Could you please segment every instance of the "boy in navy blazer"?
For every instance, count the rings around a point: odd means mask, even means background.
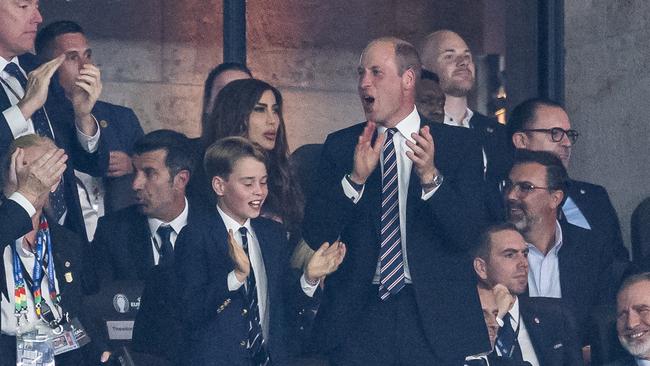
[[[216,213],[203,222],[190,224],[177,240],[176,265],[181,287],[179,308],[185,329],[184,335],[187,353],[182,359],[189,365],[285,365],[290,354],[287,345],[289,318],[302,303],[312,301],[321,278],[337,269],[345,254],[345,245],[336,242],[332,245],[324,243],[308,264],[298,283],[287,274],[290,251],[285,232],[279,223],[259,216],[268,191],[266,166],[264,153],[247,140],[238,136],[219,140],[206,151],[204,162],[205,172],[212,177],[212,187],[217,196]]]

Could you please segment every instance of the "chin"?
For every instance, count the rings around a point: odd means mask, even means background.
[[[625,349],[632,355],[638,358],[645,358],[650,357],[650,339],[647,338],[647,336],[642,339],[638,340],[630,341],[625,337],[619,335],[619,340]]]

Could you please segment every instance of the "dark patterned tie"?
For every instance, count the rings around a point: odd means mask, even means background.
[[[502,357],[506,358],[510,358],[519,361],[523,361],[522,353],[517,340],[518,335],[515,331],[512,326],[510,313],[506,313],[503,319],[504,325],[499,329],[497,338],[496,347],[498,347]]]
[[[244,292],[248,307],[247,315],[249,324],[248,341],[248,346],[254,365],[259,365],[263,366],[270,365],[270,358],[266,348],[266,344],[263,335],[260,318],[258,303],[258,299],[256,287],[256,281],[254,272],[250,258],[248,245],[247,232],[246,227],[241,227],[239,231],[241,235],[242,246],[249,260],[250,266],[250,273],[246,280],[246,285]]]
[[[397,131],[395,128],[386,130],[386,138],[383,149],[383,161],[381,219],[381,233],[380,237],[381,241],[380,256],[380,278],[379,295],[382,300],[386,300],[389,296],[397,294],[405,285],[404,268],[401,240],[399,210],[398,175],[396,154],[393,141],[393,136]]]
[[[161,225],[158,229],[157,232],[161,239],[160,257],[158,263],[159,265],[168,266],[173,265],[174,260],[174,256],[173,247],[171,243],[171,234],[173,231],[173,227],[166,225],[165,226]]]
[[[66,211],[66,206],[63,185],[63,180],[54,192],[50,193],[50,205],[55,221],[59,221]],[[45,113],[44,108],[39,108],[31,117],[35,132],[41,136],[47,137],[54,141],[53,134],[51,130]],[[27,89],[27,80],[19,68],[15,63],[10,62],[5,67],[4,71],[16,79],[17,79],[25,93]]]

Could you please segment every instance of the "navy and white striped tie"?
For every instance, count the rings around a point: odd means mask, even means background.
[[[265,366],[270,365],[270,358],[266,346],[261,325],[255,276],[250,259],[247,236],[247,231],[246,227],[241,227],[239,231],[241,235],[242,246],[249,260],[250,266],[250,273],[246,280],[246,285],[244,292],[248,308],[248,320],[249,324],[248,341],[248,349],[251,355],[252,359],[254,365]]]
[[[381,220],[380,271],[380,278],[379,295],[382,300],[386,300],[389,296],[397,294],[405,285],[404,265],[401,240],[399,209],[399,195],[397,162],[393,139],[393,135],[398,131],[394,128],[386,130],[386,138],[382,152],[383,160]]]

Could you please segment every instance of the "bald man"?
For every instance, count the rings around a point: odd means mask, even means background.
[[[434,72],[439,76],[440,86],[445,95],[444,116],[444,124],[463,127],[472,129],[482,142],[484,174],[486,181],[496,184],[506,177],[509,168],[512,151],[507,136],[505,127],[496,121],[470,109],[467,98],[475,83],[475,66],[471,51],[464,40],[455,32],[448,30],[439,30],[428,35],[421,47],[421,56],[424,69]]]

